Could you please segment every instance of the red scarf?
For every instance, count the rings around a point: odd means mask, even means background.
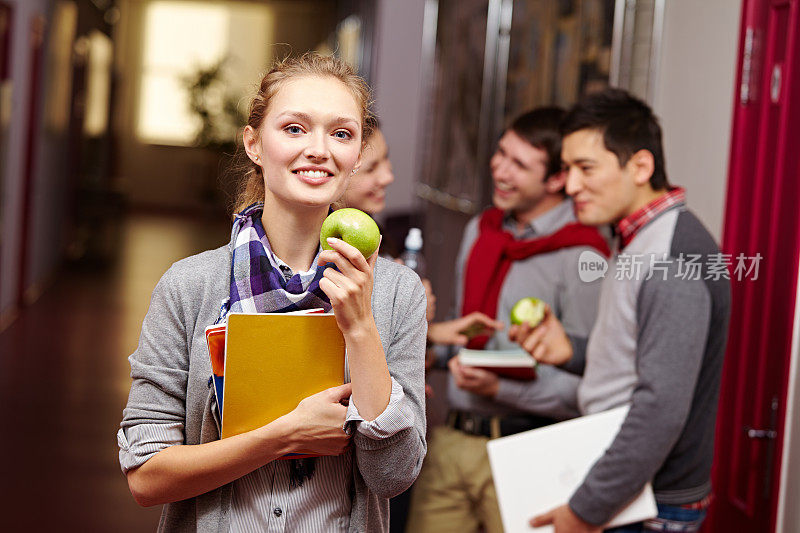
[[[611,254],[607,243],[595,228],[576,223],[567,224],[555,233],[542,237],[522,241],[516,240],[512,234],[502,228],[504,212],[496,208],[490,208],[482,214],[479,224],[479,235],[472,247],[465,269],[462,314],[464,316],[474,311],[480,311],[493,318],[496,317],[499,295],[506,276],[513,262],[539,254],[551,252],[564,248],[578,246],[589,246],[596,249],[607,257]],[[471,338],[468,348],[482,349],[490,337],[484,335]]]

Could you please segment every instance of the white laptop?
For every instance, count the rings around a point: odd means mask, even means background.
[[[531,518],[566,503],[594,464],[611,444],[627,414],[629,406],[624,406],[615,409],[574,419],[510,436],[489,441],[487,446],[505,533],[546,533],[554,531],[552,526],[533,528],[528,525]],[[606,527],[612,527],[640,521],[657,516],[657,508],[649,482],[638,497],[612,519]]]

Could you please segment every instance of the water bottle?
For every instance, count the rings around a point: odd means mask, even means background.
[[[425,278],[425,261],[421,251],[423,244],[422,233],[420,228],[410,228],[404,244],[405,249],[400,257],[404,264],[415,271],[421,278]]]

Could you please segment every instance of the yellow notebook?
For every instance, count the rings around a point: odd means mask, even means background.
[[[222,439],[260,427],[293,410],[302,399],[330,387],[341,385],[344,381],[345,359],[345,342],[332,314],[253,314],[231,313],[228,318],[225,349],[224,407],[222,417]]]

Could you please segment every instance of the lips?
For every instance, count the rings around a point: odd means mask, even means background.
[[[499,196],[503,197],[511,195],[514,191],[514,188],[505,184],[500,183],[495,181],[494,188],[494,193]]]
[[[333,178],[333,173],[332,173],[326,169],[318,167],[303,167],[292,171],[300,180],[308,184],[315,185],[320,185],[326,183]]]
[[[589,202],[585,200],[573,200],[574,209],[577,211],[581,211],[586,208],[589,204]]]

